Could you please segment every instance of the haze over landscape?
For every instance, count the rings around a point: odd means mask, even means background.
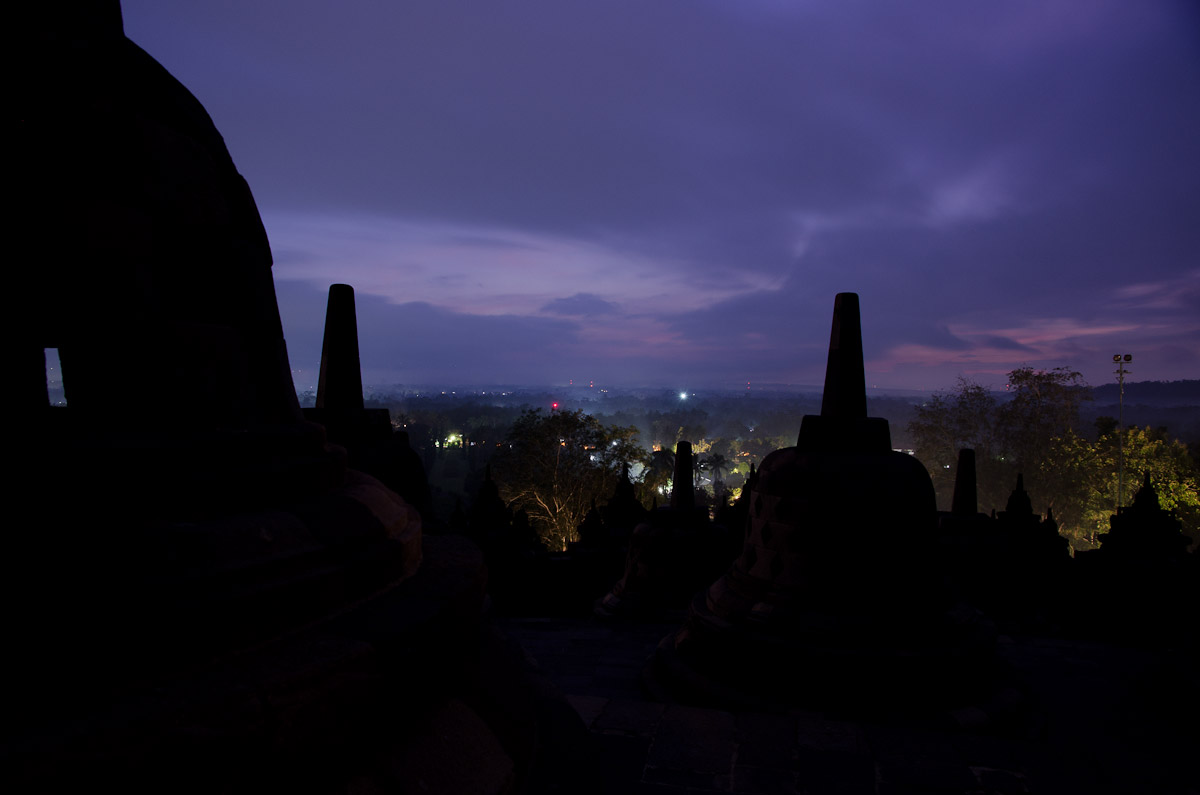
[[[1200,12],[1189,2],[1017,2],[1004,5],[750,2],[560,2],[395,4],[269,0],[241,3],[124,1],[125,32],[186,85],[208,109],[256,198],[274,249],[276,288],[298,390],[315,383],[327,285],[343,281],[355,287],[365,383],[577,383],[695,387],[762,383],[821,384],[834,293],[855,290],[862,298],[868,386],[929,390],[948,387],[961,375],[996,387],[1014,367],[1074,367],[1094,386],[1112,380],[1112,353],[1133,353],[1135,380],[1176,380],[1200,375]]]

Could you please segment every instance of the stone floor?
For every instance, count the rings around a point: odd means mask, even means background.
[[[1024,638],[1006,639],[1001,648],[1035,705],[1029,727],[1014,735],[969,734],[835,719],[821,713],[796,711],[785,714],[736,713],[648,701],[638,685],[642,667],[658,641],[680,624],[677,615],[658,623],[606,624],[590,619],[505,618],[497,621],[503,631],[521,643],[535,663],[561,688],[590,729],[599,753],[604,793],[688,793],[887,793],[970,793],[981,795],[1016,793],[1173,793],[1200,795],[1200,717],[1173,701],[1174,685],[1190,675],[1194,694],[1196,669],[1174,656],[1087,642]]]

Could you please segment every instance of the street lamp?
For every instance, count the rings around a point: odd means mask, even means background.
[[[1125,368],[1126,364],[1132,361],[1132,354],[1114,354],[1111,359],[1119,366],[1114,373],[1118,376],[1119,392],[1118,456],[1118,484],[1116,512],[1119,513],[1123,495],[1123,440],[1124,432],[1123,409],[1123,394],[1125,374],[1131,372]]]

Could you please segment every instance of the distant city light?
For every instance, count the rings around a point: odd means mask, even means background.
[[[688,392],[681,392],[679,395],[679,399],[682,400],[686,400],[688,396]]]

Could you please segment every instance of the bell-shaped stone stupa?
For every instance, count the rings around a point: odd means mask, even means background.
[[[976,702],[986,683],[993,630],[977,613],[947,596],[933,567],[936,538],[935,493],[928,474],[916,458],[892,450],[887,420],[867,417],[858,296],[846,292],[836,297],[821,415],[804,417],[796,446],[775,451],[764,460],[750,496],[750,515],[743,552],[726,574],[694,598],[682,628],[663,640],[648,671],[648,685],[667,697],[732,706],[797,704],[807,707],[861,712],[939,710]]]

